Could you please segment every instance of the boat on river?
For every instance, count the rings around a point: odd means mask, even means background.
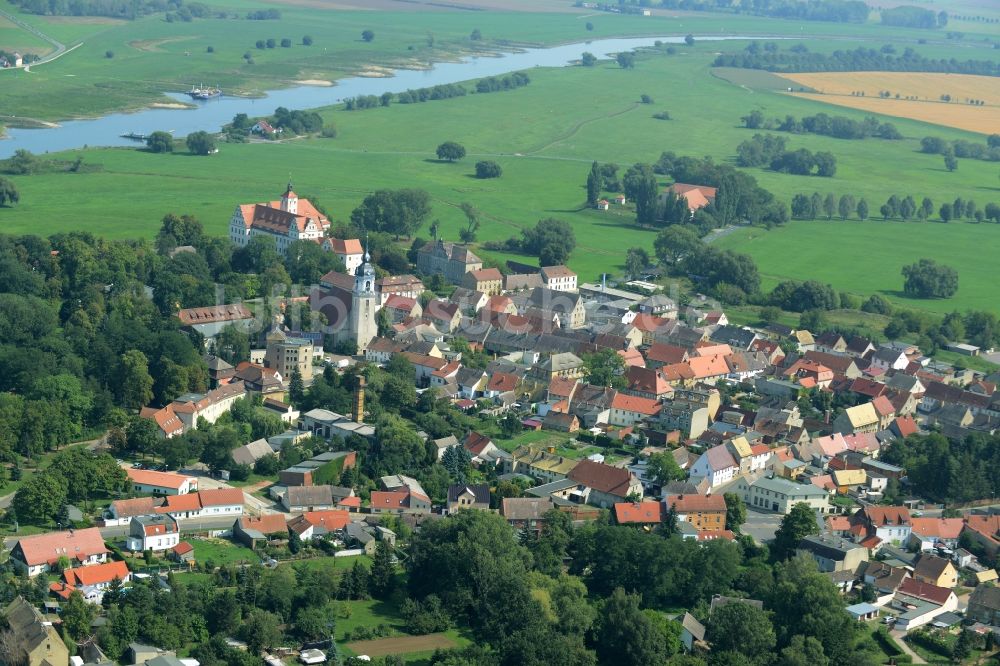
[[[193,88],[187,93],[192,99],[201,100],[206,100],[221,96],[222,92],[220,88],[216,87],[206,87],[198,86]]]

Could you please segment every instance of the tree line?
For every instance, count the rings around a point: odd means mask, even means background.
[[[905,468],[912,491],[922,497],[941,502],[960,503],[993,497],[1000,494],[1000,435],[974,434],[961,438],[949,438],[937,432],[927,435],[914,435],[888,448],[880,457],[885,461]]]
[[[919,202],[911,195],[897,195],[893,194],[880,207],[878,211],[884,221],[895,219],[906,221],[915,219],[922,221],[932,219],[936,211],[939,220],[943,222],[964,219],[979,222],[990,221],[1000,223],[1000,205],[992,203],[986,205],[983,209],[979,209],[974,201],[957,198],[952,202],[945,202],[936,208],[932,199],[925,197]],[[871,212],[866,198],[855,199],[852,194],[843,194],[839,197],[832,193],[828,193],[824,196],[816,191],[810,195],[803,193],[796,194],[791,201],[791,215],[793,219],[812,220],[824,217],[829,220],[836,216],[843,220],[849,219],[853,216],[862,221],[869,219]]]
[[[1000,63],[987,60],[934,59],[921,56],[908,46],[901,56],[869,48],[861,47],[851,50],[836,50],[829,54],[809,52],[805,45],[799,44],[786,51],[775,50],[753,51],[746,49],[739,53],[720,54],[714,61],[714,66],[756,69],[778,72],[878,71],[939,72],[1000,76]]]
[[[861,121],[842,116],[830,116],[824,113],[804,117],[800,120],[789,114],[783,119],[767,119],[760,110],[755,110],[745,116],[741,117],[741,121],[747,129],[768,129],[799,134],[810,133],[844,139],[865,139],[871,137],[894,140],[898,140],[903,138],[895,126],[887,122],[882,122],[872,116],[867,116]]]
[[[182,0],[16,0],[12,3],[28,13],[40,15],[73,16],[102,16],[126,19],[133,19],[153,13],[178,10],[183,4]]]
[[[902,27],[930,29],[942,28],[948,25],[949,16],[947,12],[942,10],[936,13],[929,9],[905,5],[891,8],[882,8],[879,13],[882,25]]]
[[[741,142],[737,148],[737,163],[744,167],[762,167],[775,171],[797,175],[815,175],[823,177],[833,177],[836,172],[836,158],[832,153],[825,151],[813,152],[803,148],[795,150],[786,150],[786,139],[780,136],[755,134],[751,139]]]
[[[970,141],[959,139],[949,141],[940,137],[928,136],[921,139],[921,153],[948,155],[949,153],[957,157],[995,162],[1000,160],[1000,134],[993,134],[986,138],[986,143],[974,143]]]
[[[409,90],[396,94],[387,91],[381,95],[365,95],[345,99],[345,110],[359,110],[390,106],[393,101],[403,104],[419,103],[465,96],[470,92],[466,87],[460,84],[443,84],[430,87]],[[485,93],[510,90],[525,86],[530,83],[529,77],[521,72],[516,72],[500,77],[490,77],[479,80],[475,87],[475,93]]]
[[[738,4],[728,0],[719,1],[713,0],[661,0],[660,4],[663,8],[693,11],[739,13],[787,19],[849,23],[863,23],[868,20],[869,8],[865,3],[857,0],[816,0],[812,1],[788,0],[760,0]]]

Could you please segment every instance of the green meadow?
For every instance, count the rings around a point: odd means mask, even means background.
[[[0,227],[11,233],[84,229],[112,237],[152,237],[166,212],[195,214],[212,234],[224,235],[235,205],[276,198],[290,173],[299,194],[318,200],[336,220],[345,221],[367,193],[380,188],[420,187],[430,192],[443,237],[454,239],[465,220],[457,205],[469,201],[483,213],[478,242],[507,239],[546,216],[571,222],[578,242],[569,264],[586,281],[621,269],[629,246],[652,247],[656,232],[637,228],[630,207],[601,212],[585,208],[584,181],[591,161],[618,163],[654,162],[663,150],[733,162],[737,145],[754,133],[740,127],[739,117],[757,108],[770,118],[825,113],[862,118],[865,113],[786,95],[757,73],[732,83],[714,75],[710,64],[717,51],[741,49],[744,42],[702,43],[678,47],[675,54],[643,53],[632,71],[604,61],[593,67],[531,69],[531,85],[517,90],[352,112],[337,108],[321,109],[324,119],[338,128],[338,138],[221,145],[218,155],[197,158],[184,152],[160,156],[129,148],[83,150],[58,157],[81,157],[91,170],[14,178],[22,196],[17,207],[0,209]],[[254,52],[256,72],[269,71],[271,77],[323,77],[383,58],[428,57],[427,30],[433,24],[437,51],[444,42],[466,49],[472,28],[489,25],[483,36],[549,43],[580,38],[584,34],[577,15],[458,12],[313,12],[285,7],[281,21],[241,21],[235,31],[231,19],[168,24],[154,16],[125,26],[106,21],[86,24],[99,32],[79,50],[35,73],[42,96],[66,94],[127,66],[129,77],[101,90],[99,103],[84,94],[80,105],[120,105],[119,91],[164,89],[163,62],[182,62],[188,69],[172,73],[177,87],[215,66],[196,64],[212,57],[228,58],[235,45],[258,37],[313,34],[316,45]],[[783,278],[819,278],[859,295],[879,291],[901,300],[899,266],[922,256],[940,257],[958,268],[963,284],[954,300],[912,304],[937,311],[969,307],[998,308],[988,299],[989,274],[974,258],[994,256],[1000,248],[1000,230],[990,225],[866,222],[794,223],[783,229],[740,231],[719,243],[755,255],[768,287]],[[937,206],[958,196],[984,204],[1000,200],[996,164],[961,159],[958,171],[946,172],[941,157],[919,153],[919,138],[930,135],[981,142],[984,136],[908,120],[888,118],[906,139],[850,141],[811,135],[787,135],[789,148],[832,151],[839,161],[835,178],[823,178],[750,170],[763,186],[788,202],[796,193],[846,194],[866,198],[874,215],[890,194],[932,198]],[[794,23],[746,17],[691,16],[652,19],[593,14],[594,37],[684,30],[777,33]],[[911,43],[920,31],[897,30],[878,41],[803,39],[812,50]],[[458,163],[442,163],[433,158],[435,146],[448,139],[465,145],[469,155]],[[162,34],[187,31],[192,39],[158,44],[153,53],[127,46],[129,42]],[[494,159],[504,168],[500,179],[479,180],[471,176],[478,159]],[[819,34],[846,31],[872,36],[877,25],[846,26],[819,23],[806,26]],[[965,46],[969,58],[998,58],[1000,52],[977,40]],[[954,53],[947,44],[933,42],[913,47],[928,57]],[[14,85],[11,104],[41,106]],[[376,41],[366,45],[356,37],[368,25],[375,25]],[[102,57],[107,40],[120,40],[114,60]],[[490,260],[530,258],[480,250]],[[37,22],[64,25],[65,19],[31,17]],[[57,75],[62,67],[80,70],[77,77]],[[339,36],[323,47],[325,30]],[[208,43],[216,43],[216,54],[203,53]],[[654,98],[652,104],[638,103],[644,93]],[[669,110],[669,122],[652,117]],[[237,65],[232,81],[244,81]]]
[[[970,309],[997,311],[995,261],[991,259],[1000,247],[1000,226],[993,224],[882,221],[878,220],[841,222],[836,218],[832,221],[796,221],[783,228],[766,231],[758,229],[742,229],[718,241],[716,245],[751,254],[760,269],[763,288],[769,289],[781,280],[811,278],[830,284],[838,290],[866,296],[876,292],[906,306],[938,313]],[[902,293],[903,279],[900,272],[903,266],[926,257],[954,267],[959,273],[959,291],[953,298],[942,300],[910,299]]]
[[[582,10],[551,12],[483,11],[352,11],[326,10],[275,3],[248,3],[228,0],[209,3],[214,12],[227,12],[229,17],[167,22],[163,13],[128,21],[100,18],[43,17],[22,13],[6,0],[1,0],[0,7],[67,45],[83,44],[70,55],[26,72],[5,72],[2,114],[47,120],[100,115],[115,110],[142,108],[155,101],[166,101],[163,91],[183,91],[198,83],[219,85],[230,94],[252,95],[304,79],[332,80],[377,66],[420,67],[460,55],[525,45],[544,45],[619,36],[710,34],[811,36],[821,43],[828,37],[881,40],[887,31],[874,23],[851,25],[817,22],[808,23],[744,16],[701,14],[658,10],[653,17],[626,16]],[[43,48],[47,45],[25,31],[0,24],[0,48],[21,42]],[[930,46],[945,39],[941,34],[909,29],[892,29],[891,37],[912,43],[929,38]],[[244,18],[247,9],[279,7],[281,20],[251,21]],[[963,47],[971,51],[989,46],[978,33],[990,27],[971,24]],[[291,39],[292,48],[256,49],[255,42],[270,39]],[[365,28],[375,31],[375,41],[365,44],[359,36]],[[471,42],[470,33],[477,28],[482,31],[482,42]],[[301,45],[305,34],[315,39],[311,47]],[[252,55],[252,64],[243,59],[246,53]]]

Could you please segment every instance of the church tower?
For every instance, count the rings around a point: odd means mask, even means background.
[[[376,314],[378,306],[378,297],[375,290],[375,274],[366,247],[363,264],[356,271],[349,322],[349,329],[350,333],[356,341],[359,353],[364,353],[372,339],[376,337],[378,329],[376,318]]]
[[[295,192],[293,191],[291,182],[289,182],[286,191],[282,196],[280,202],[280,206],[281,210],[297,216],[297,208],[298,198]]]

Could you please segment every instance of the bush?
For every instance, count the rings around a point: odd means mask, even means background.
[[[108,49],[105,53],[105,57],[108,59],[112,59],[115,55],[113,51]]]
[[[276,40],[274,38],[270,38],[266,40],[265,45],[266,43],[266,48],[271,49],[275,48],[277,44]]]
[[[477,162],[475,166],[476,177],[482,179],[499,178],[502,174],[502,169],[499,164],[493,161],[486,160]]]
[[[280,43],[281,47],[284,48],[290,48],[292,45],[292,40],[289,38],[283,38]]]
[[[375,37],[375,34],[371,29],[362,31],[362,38],[365,42],[369,42],[369,43],[373,41]]]
[[[206,52],[209,53],[214,53],[215,51],[214,46],[209,46],[206,48]]]
[[[302,44],[305,46],[311,46],[314,42],[313,37],[309,35],[305,35],[302,39]]]
[[[642,94],[640,98],[641,103],[644,104],[651,104],[655,101],[653,99],[650,95],[646,94]]]
[[[670,112],[664,111],[653,114],[653,119],[664,120],[671,120]]]
[[[416,635],[423,635],[448,630],[452,625],[451,620],[444,608],[439,597],[431,593],[422,602],[407,598],[401,605],[401,613],[406,621],[406,630],[410,633]]]
[[[319,135],[323,138],[328,138],[332,139],[337,137],[337,131],[335,127],[331,125],[324,127]]]

